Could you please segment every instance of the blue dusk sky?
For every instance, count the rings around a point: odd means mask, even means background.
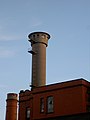
[[[67,81],[76,79],[81,78],[83,78],[89,81],[90,81],[90,0],[0,0],[0,95],[0,120],[4,120],[5,119],[6,97],[7,93],[13,92],[18,94],[20,90],[30,89],[29,85],[31,82],[31,68],[32,56],[27,52],[29,47],[31,47],[27,37],[29,33],[34,32],[40,31],[47,32],[51,35],[47,49],[47,66],[46,64],[47,69],[46,72],[47,84],[51,84],[59,82]]]

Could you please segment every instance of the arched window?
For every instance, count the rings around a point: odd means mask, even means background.
[[[30,108],[28,106],[26,109],[26,120],[30,120]]]

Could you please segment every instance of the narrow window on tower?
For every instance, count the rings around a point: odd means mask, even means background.
[[[26,109],[26,120],[30,120],[30,108],[28,106]]]
[[[48,113],[52,113],[53,111],[53,96],[49,96],[48,98],[47,96],[47,111]]]
[[[44,111],[44,98],[40,98],[40,112],[43,113]]]

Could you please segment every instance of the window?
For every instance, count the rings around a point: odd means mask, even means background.
[[[45,38],[45,35],[42,34],[41,37],[44,38]]]
[[[39,36],[39,34],[36,35]]]
[[[30,107],[26,108],[26,120],[30,120],[30,108],[28,108]]]
[[[53,112],[53,96],[49,96],[48,98],[47,96],[47,112],[49,113]]]
[[[44,98],[40,98],[40,112],[43,113],[44,111]]]

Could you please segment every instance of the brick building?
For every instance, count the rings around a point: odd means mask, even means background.
[[[15,93],[10,93],[7,95],[7,99],[6,116],[6,120],[51,120],[90,120],[90,82],[89,82],[82,78],[80,79],[72,80],[65,82],[48,85],[44,84],[46,83],[46,48],[48,45],[48,40],[50,39],[50,35],[48,33],[42,32],[36,32],[29,34],[29,42],[31,42],[32,50],[27,51],[32,54],[32,79],[31,90],[21,90],[19,94],[19,100],[17,100],[17,94]],[[18,107],[18,111],[17,109]]]
[[[28,90],[24,91],[20,91],[19,96],[19,120],[35,120],[52,119],[56,119],[54,120],[61,118],[64,120],[65,117],[66,119],[66,120],[70,119],[71,116],[71,120],[72,120],[72,117],[78,117],[74,120],[80,120],[80,117],[84,116],[85,117],[86,114],[86,118],[88,113],[88,119],[84,119],[85,120],[86,120],[90,119],[90,114],[89,116],[90,108],[90,83],[87,81],[83,79],[79,79],[75,80],[66,82],[58,83],[41,87],[39,87],[31,91]]]

